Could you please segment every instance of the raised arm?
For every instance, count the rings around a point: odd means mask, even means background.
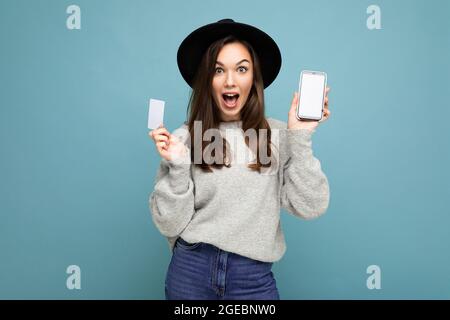
[[[194,214],[194,184],[191,175],[190,149],[183,144],[183,137],[175,132],[170,138],[165,140],[168,141],[167,153],[172,155],[177,154],[177,157],[162,157],[155,181],[154,191],[151,193],[149,201],[153,221],[161,233],[168,237],[173,237],[179,235],[189,222]],[[160,138],[156,138],[158,150],[165,156],[163,148],[163,144],[159,143],[164,139]],[[183,132],[181,129],[177,132]]]
[[[313,132],[307,129],[286,129],[284,141],[287,160],[283,166],[283,182],[281,190],[281,206],[286,209],[289,213],[302,218],[309,219],[315,218],[325,213],[328,207],[330,195],[329,190],[329,184],[326,176],[322,171],[320,161],[313,155],[311,139]]]

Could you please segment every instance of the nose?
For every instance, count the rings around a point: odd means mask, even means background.
[[[235,83],[233,73],[231,72],[230,71],[227,75],[225,82],[226,87],[233,87]]]

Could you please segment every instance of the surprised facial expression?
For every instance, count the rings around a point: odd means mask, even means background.
[[[253,63],[248,49],[241,43],[236,42],[227,44],[222,48],[218,55],[215,67],[215,73],[212,82],[214,99],[218,107],[221,115],[222,121],[229,121],[240,120],[240,113],[248,98],[253,82]]]

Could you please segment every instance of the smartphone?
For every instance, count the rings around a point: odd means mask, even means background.
[[[299,83],[299,101],[297,106],[296,115],[299,120],[316,120],[318,121],[322,119],[325,95],[327,76],[325,72],[304,70],[301,73]]]

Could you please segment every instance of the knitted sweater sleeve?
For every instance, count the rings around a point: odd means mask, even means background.
[[[194,184],[191,175],[190,151],[188,147],[188,151],[185,157],[168,161],[162,157],[155,181],[154,189],[150,196],[149,203],[153,221],[161,233],[168,237],[174,237],[180,234],[190,221],[194,213]],[[184,137],[177,135],[181,138]]]
[[[313,154],[312,145],[312,135],[315,132],[307,129],[287,129],[286,122],[271,120],[281,131],[280,140],[283,161],[280,166],[281,173],[281,188],[280,197],[281,207],[285,209],[291,214],[306,219],[313,219],[325,213],[329,205],[330,195],[328,179],[322,170],[320,162]]]
[[[285,209],[290,213],[296,216],[306,219],[312,219],[324,214],[328,207],[330,195],[328,180],[322,170],[320,162],[313,154],[311,137],[313,132],[307,129],[286,129],[286,146],[287,160],[283,167],[283,183],[281,189],[281,207]]]

